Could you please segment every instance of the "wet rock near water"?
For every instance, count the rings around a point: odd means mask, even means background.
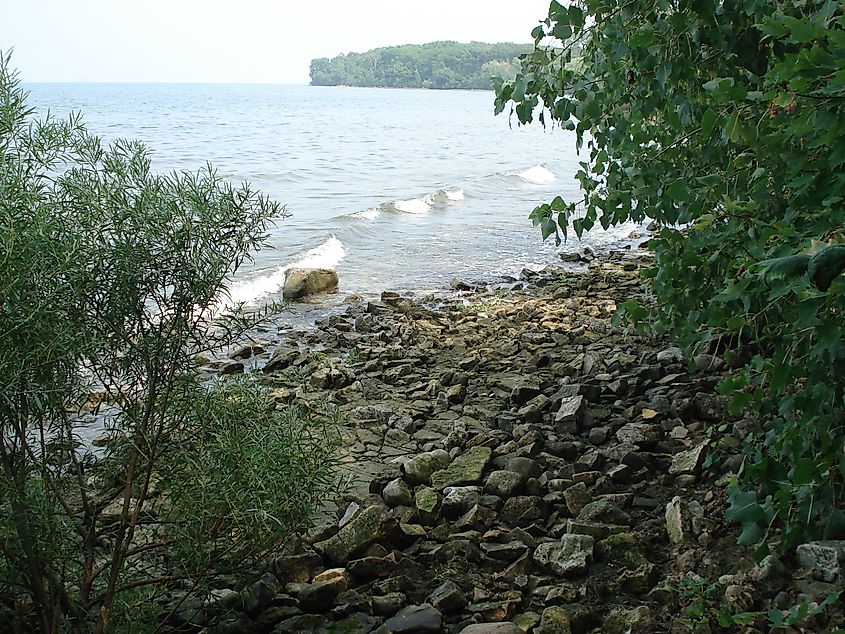
[[[713,391],[726,366],[714,349],[689,362],[668,342],[627,333],[609,321],[619,303],[633,298],[649,301],[638,274],[639,259],[578,254],[587,271],[578,275],[553,268],[525,275],[518,290],[495,290],[456,279],[455,294],[420,301],[385,292],[379,300],[352,302],[344,313],[321,320],[314,331],[296,332],[266,357],[265,381],[279,393],[278,401],[312,408],[335,407],[344,422],[343,466],[356,479],[335,519],[310,534],[314,537],[274,560],[272,571],[277,584],[261,586],[272,596],[216,631],[335,632],[433,632],[479,634],[618,632],[681,632],[687,579],[725,580],[722,591],[738,608],[769,611],[776,596],[795,597],[799,590],[776,564],[758,567],[750,552],[735,547],[735,527],[723,523],[724,491],[715,481],[731,473],[740,444],[703,435],[710,422],[733,423],[723,399]],[[804,552],[802,562],[818,585],[841,583],[841,546],[824,544]],[[292,371],[300,382],[290,386]],[[717,450],[720,459],[706,461]]]

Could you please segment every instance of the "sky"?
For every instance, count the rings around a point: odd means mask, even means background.
[[[529,42],[531,31],[546,14],[550,0],[318,0],[0,0],[0,49],[13,49],[12,62],[25,82],[180,82],[308,84],[310,59],[392,45],[443,40],[497,42]]]

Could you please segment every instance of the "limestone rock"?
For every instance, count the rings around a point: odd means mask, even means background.
[[[582,575],[586,573],[593,556],[593,551],[595,540],[589,535],[573,535],[567,534],[562,536],[559,542],[545,542],[538,545],[534,552],[533,557],[536,562],[565,577],[573,577]]]
[[[675,545],[680,545],[692,539],[691,530],[691,521],[687,503],[679,496],[675,496],[667,505],[665,513],[666,528],[671,543]]]
[[[442,490],[446,487],[473,484],[481,481],[484,469],[489,461],[493,451],[488,447],[476,446],[456,458],[447,468],[434,472],[431,477],[432,487],[438,490]]]
[[[572,434],[577,433],[583,419],[584,413],[586,408],[583,396],[579,396],[566,397],[562,399],[560,407],[555,417],[555,426],[558,432]]]
[[[405,462],[402,468],[404,473],[405,480],[412,485],[423,484],[428,486],[431,482],[431,477],[434,472],[442,469],[442,464],[440,459],[432,452],[426,452],[417,455]]]
[[[309,269],[291,268],[286,271],[283,289],[283,298],[287,300],[293,300],[317,293],[334,290],[338,284],[338,277],[336,272],[330,269],[318,268]]]
[[[672,463],[669,469],[670,475],[691,474],[697,474],[700,470],[704,457],[704,453],[707,446],[706,441],[686,451],[679,452],[673,456]]]
[[[797,547],[796,555],[801,566],[810,570],[815,578],[828,583],[837,583],[845,587],[845,540],[829,540],[805,543]]]
[[[571,634],[572,630],[570,615],[565,609],[559,606],[546,607],[542,614],[539,627],[534,630],[535,634]]]
[[[382,496],[386,504],[392,508],[398,506],[411,506],[413,503],[413,495],[407,484],[401,478],[396,478],[388,483],[382,492]]]
[[[342,563],[346,561],[354,554],[375,541],[384,537],[389,518],[387,511],[383,506],[373,505],[362,510],[347,524],[333,536],[321,542],[313,544],[314,548],[323,554],[325,559],[331,563]]]
[[[430,604],[414,605],[405,607],[385,622],[382,626],[375,630],[374,634],[415,634],[438,633],[442,632],[442,614]]]
[[[484,488],[484,492],[506,498],[516,494],[523,480],[523,475],[509,470],[498,470],[490,473],[485,483]]]

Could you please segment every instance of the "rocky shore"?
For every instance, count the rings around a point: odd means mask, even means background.
[[[729,416],[726,400],[713,390],[727,368],[717,349],[686,359],[665,341],[641,337],[610,323],[618,303],[630,299],[649,300],[637,271],[648,257],[639,252],[594,259],[584,273],[529,272],[503,289],[454,281],[455,296],[425,302],[385,292],[379,301],[350,301],[346,312],[321,320],[314,330],[294,331],[270,353],[257,346],[241,349],[223,371],[238,372],[254,352],[278,402],[316,408],[335,407],[343,419],[343,468],[355,477],[350,492],[333,516],[277,556],[259,581],[243,589],[221,589],[199,608],[179,612],[184,623],[214,622],[212,632],[309,632],[515,634],[531,633],[769,631],[769,610],[784,611],[806,599],[808,615],[785,631],[832,632],[843,622],[841,605],[816,616],[812,608],[841,587],[845,546],[837,541],[802,549],[798,563],[774,553],[757,565],[749,549],[736,546],[737,527],[724,522],[725,486],[741,466],[740,442],[752,423]]]

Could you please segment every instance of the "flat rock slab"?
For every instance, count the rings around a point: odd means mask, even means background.
[[[374,634],[415,634],[438,633],[443,632],[442,621],[442,614],[430,604],[422,604],[405,607],[385,622],[382,626],[375,630]]]
[[[447,468],[434,472],[431,477],[432,485],[435,489],[440,490],[450,486],[459,486],[479,483],[492,454],[492,448],[477,446],[470,449],[465,453],[457,457]]]
[[[828,540],[805,543],[797,547],[796,555],[801,566],[810,570],[814,577],[828,583],[836,583],[845,586],[845,547],[845,540]]]
[[[339,564],[345,562],[354,554],[373,542],[383,537],[385,525],[388,519],[388,512],[383,506],[374,505],[364,509],[354,516],[338,533],[326,540],[313,544],[314,548],[324,556],[329,562]]]
[[[595,542],[594,538],[588,535],[567,534],[562,536],[560,542],[546,542],[538,545],[533,556],[534,560],[556,573],[566,577],[573,577],[585,574],[593,557],[593,550]]]

